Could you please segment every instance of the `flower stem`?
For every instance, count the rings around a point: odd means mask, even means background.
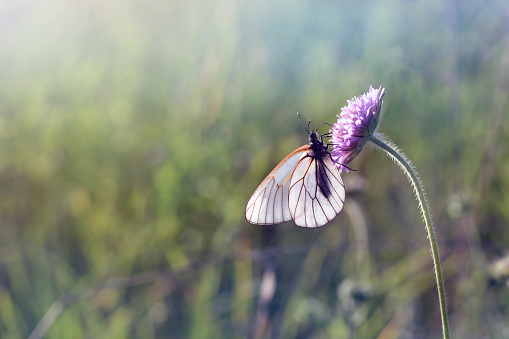
[[[440,305],[443,334],[443,338],[448,339],[449,337],[449,329],[444,285],[437,243],[435,238],[435,234],[427,202],[425,198],[424,192],[416,171],[409,160],[406,157],[399,149],[398,147],[389,141],[380,133],[376,133],[369,138],[373,143],[388,154],[402,169],[412,184],[417,197],[422,214],[426,227],[431,248],[432,258],[433,260]]]

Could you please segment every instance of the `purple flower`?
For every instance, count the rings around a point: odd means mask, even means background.
[[[349,163],[359,154],[366,143],[373,134],[379,122],[383,97],[385,93],[385,88],[374,89],[370,85],[370,90],[366,93],[360,96],[347,101],[348,105],[343,107],[337,121],[330,130],[333,147],[332,156],[334,162],[340,172],[344,169],[348,172],[347,164]]]

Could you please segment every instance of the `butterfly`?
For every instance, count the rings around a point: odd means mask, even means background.
[[[246,207],[246,220],[252,224],[265,225],[278,224],[293,220],[297,226],[313,228],[322,226],[331,221],[343,208],[345,196],[345,187],[327,146],[322,139],[326,134],[319,136],[316,131],[309,132],[309,122],[308,128],[304,127],[309,135],[309,143],[296,149],[284,158],[261,183],[251,196]]]

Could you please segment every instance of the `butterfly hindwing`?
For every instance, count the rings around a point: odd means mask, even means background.
[[[291,179],[289,195],[289,201],[290,213],[296,225],[304,227],[319,227],[324,225],[333,219],[342,209],[344,205],[345,191],[341,177],[328,153],[324,153],[323,157],[315,157],[309,156],[301,160],[297,165]]]

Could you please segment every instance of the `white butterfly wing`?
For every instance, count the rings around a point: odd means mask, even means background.
[[[344,205],[345,194],[345,190],[343,182],[329,154],[325,154],[321,159],[309,156],[303,158],[297,165],[290,180],[289,201],[290,214],[296,225],[311,228],[323,226],[334,218],[342,209]]]
[[[305,151],[309,150],[309,145],[304,145],[295,150],[282,160],[257,188],[249,200],[246,207],[246,218],[250,223],[262,225],[266,225],[277,224],[292,220],[288,203],[290,180],[292,174],[297,164],[302,157],[306,155]]]

